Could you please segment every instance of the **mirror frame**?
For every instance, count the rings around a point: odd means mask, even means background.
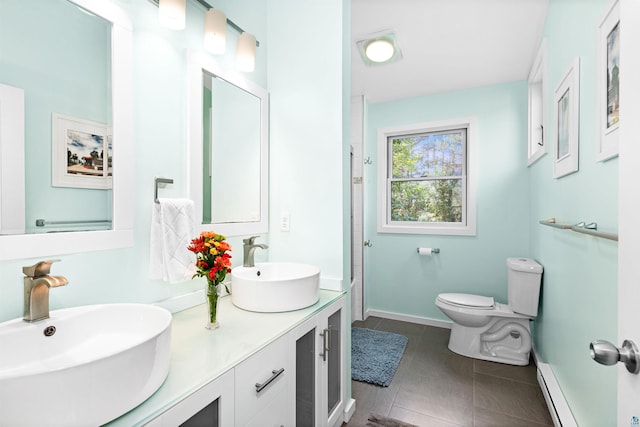
[[[189,183],[190,197],[194,202],[196,221],[196,232],[207,231],[213,229],[217,233],[227,236],[232,236],[267,233],[268,231],[268,92],[264,89],[237,73],[225,69],[213,59],[203,52],[189,51],[188,58],[188,98],[187,102],[188,132]],[[203,142],[203,93],[202,74],[204,70],[259,98],[260,102],[260,178],[260,221],[231,223],[217,223],[203,224],[203,179],[202,164]]]
[[[11,260],[59,255],[120,248],[133,246],[133,207],[134,195],[132,191],[134,179],[133,156],[133,62],[132,23],[128,14],[115,4],[101,0],[67,0],[112,23],[111,44],[113,141],[113,155],[115,160],[113,167],[113,221],[111,230],[12,235],[0,235],[0,260]]]

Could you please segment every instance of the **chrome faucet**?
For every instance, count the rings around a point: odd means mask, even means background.
[[[255,239],[260,236],[253,236],[243,240],[244,245],[243,246],[244,252],[243,267],[255,267],[254,257],[254,253],[256,248],[267,249],[269,245],[263,244],[255,244]]]
[[[49,276],[51,264],[58,260],[46,260],[38,263],[32,266],[23,267],[23,273],[25,274],[24,283],[24,311],[23,320],[29,322],[33,322],[49,318],[49,289],[52,287],[64,286],[69,282],[64,276]]]

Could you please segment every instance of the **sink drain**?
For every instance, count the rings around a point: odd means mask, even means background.
[[[43,332],[45,336],[49,337],[54,335],[56,331],[56,327],[54,326],[49,326],[45,328]]]

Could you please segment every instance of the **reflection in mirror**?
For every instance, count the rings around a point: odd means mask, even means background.
[[[112,23],[67,0],[22,0],[3,2],[0,22],[0,83],[24,90],[24,153],[25,207],[25,233],[43,233],[55,231],[110,229],[112,222],[112,193],[109,166],[113,162],[109,154],[112,122],[111,39]]]
[[[267,203],[268,163],[268,96],[266,91],[238,74],[224,69],[212,59],[203,53],[191,52],[189,58],[189,78],[190,178],[191,196],[196,206],[196,217],[203,219],[198,229],[205,230],[215,229],[219,233],[231,236],[268,232]]]
[[[203,72],[203,223],[255,222],[260,220],[260,98],[233,85],[225,80],[206,71]]]
[[[132,87],[132,24],[127,12],[111,1],[95,0],[31,0],[3,1],[0,16],[0,84],[18,89],[24,102],[24,124],[21,132],[14,123],[2,122],[0,128],[0,153],[6,153],[7,144],[24,142],[24,161],[16,155],[14,176],[24,176],[25,187],[23,204],[26,220],[20,232],[0,235],[0,260],[46,257],[133,246],[133,200]],[[0,182],[0,213],[5,212],[5,195],[16,195],[16,189],[9,180],[3,178]],[[71,179],[71,186],[58,186],[54,181],[55,170],[63,177]],[[4,159],[0,164],[0,177],[5,178],[6,169]],[[62,161],[53,163],[53,153],[57,149]],[[35,220],[43,220],[44,227],[37,228]],[[87,154],[82,145],[92,145]],[[0,106],[0,119],[6,115]],[[51,220],[64,223],[50,225]],[[0,223],[3,229],[4,214]],[[83,223],[79,221],[101,221]]]

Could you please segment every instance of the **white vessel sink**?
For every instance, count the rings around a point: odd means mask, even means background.
[[[308,264],[275,262],[273,263],[258,263],[253,267],[237,267],[232,270],[232,302],[238,307],[245,310],[260,312],[281,312],[297,310],[315,304],[319,298],[319,286],[320,268]]]
[[[104,424],[139,405],[160,387],[168,374],[170,359],[170,336],[171,314],[163,308],[141,304],[106,304],[85,306],[51,311],[49,319],[32,323],[24,322],[21,318],[0,323],[0,424],[8,426],[96,426]],[[55,326],[55,334],[45,336],[52,331]]]

